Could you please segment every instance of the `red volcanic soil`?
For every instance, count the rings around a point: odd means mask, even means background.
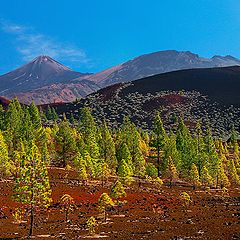
[[[169,105],[182,104],[186,103],[188,100],[188,98],[184,96],[178,95],[180,94],[168,94],[168,95],[157,97],[150,100],[144,103],[144,104],[143,108],[148,111],[152,111],[159,108],[159,107],[163,105],[165,106]]]
[[[35,239],[42,239],[44,234],[46,239],[54,238],[59,239],[80,239],[88,235],[85,225],[86,220],[90,216],[94,216],[98,222],[96,233],[109,239],[127,240],[132,239],[157,239],[196,239],[227,240],[240,238],[239,227],[239,206],[240,194],[239,189],[229,189],[229,195],[223,197],[221,193],[215,190],[211,190],[208,193],[201,189],[194,190],[190,187],[177,185],[171,188],[165,185],[160,190],[156,190],[150,183],[144,183],[138,189],[138,184],[134,184],[126,188],[127,196],[125,199],[127,203],[120,211],[121,215],[125,215],[125,217],[118,217],[115,208],[108,212],[108,219],[107,224],[103,222],[97,208],[97,201],[100,195],[104,192],[109,193],[111,182],[102,187],[100,182],[94,181],[90,181],[84,186],[77,180],[75,172],[56,168],[49,169],[53,194],[53,202],[48,213],[44,212],[38,213],[35,220],[35,224],[34,233]],[[11,213],[18,204],[11,199],[13,182],[0,182],[0,203],[1,209],[0,230],[0,239],[13,239],[26,237],[28,232],[29,222],[23,222],[19,224],[14,223]],[[59,202],[60,197],[66,193],[70,194],[75,200],[75,209],[69,216],[70,221],[68,223],[64,221],[64,213],[60,211]],[[185,190],[191,197],[192,201],[187,210],[183,208],[179,199],[179,194]]]
[[[118,83],[120,84],[117,84],[110,86],[98,91],[100,94],[101,99],[103,102],[111,100],[116,94],[116,92],[120,87],[124,85],[123,83]]]

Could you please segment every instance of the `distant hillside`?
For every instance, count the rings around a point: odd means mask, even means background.
[[[115,126],[122,122],[123,116],[128,115],[139,126],[145,128],[151,128],[151,124],[155,110],[160,110],[165,121],[167,130],[174,127],[174,120],[175,116],[182,116],[190,126],[194,126],[197,120],[201,119],[205,122],[209,119],[216,135],[227,134],[233,122],[237,128],[240,126],[240,98],[239,94],[240,84],[240,67],[226,67],[224,68],[194,69],[190,70],[184,70],[161,74],[126,83],[117,84],[100,90],[96,93],[90,95],[78,102],[70,104],[65,104],[57,106],[57,111],[61,114],[66,111],[68,117],[72,112],[77,119],[79,108],[84,105],[88,105],[93,109],[93,113],[98,121],[102,120],[105,117],[110,120],[111,124]]]
[[[211,58],[203,58],[195,54],[188,51],[180,52],[173,50],[168,50],[142,55],[124,63],[115,66],[94,74],[76,72],[64,66],[48,56],[40,56],[29,63],[15,70],[4,75],[0,76],[0,96],[4,96],[10,99],[17,96],[21,102],[27,104],[34,100],[37,105],[58,102],[71,102],[75,100],[86,96],[104,87],[119,83],[131,81],[162,73],[185,69],[204,68],[209,68],[240,65],[240,60],[230,56],[215,56]]]
[[[73,80],[79,77],[87,76],[90,74],[75,72],[59,63],[51,58],[47,56],[40,56],[35,59],[29,63],[15,70],[4,75],[0,76],[0,95],[10,98],[17,96],[22,103],[29,103],[33,101],[33,100],[38,104],[50,103],[58,101],[59,102],[70,102],[76,99],[76,98],[80,98],[94,91],[100,89],[95,83],[88,80]]]
[[[222,67],[229,66],[240,65],[240,60],[235,58],[231,56],[214,56],[211,58],[203,58],[195,54],[188,51],[183,52],[179,52],[174,50],[169,50],[165,51],[161,51],[142,55],[124,63],[95,74],[87,76],[87,79],[91,80],[97,83],[103,87],[115,84],[116,83],[131,81],[149,76],[172,71],[178,70],[198,68],[203,68]]]

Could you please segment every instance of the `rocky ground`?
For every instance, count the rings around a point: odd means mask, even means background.
[[[233,123],[237,131],[239,130],[240,122],[240,107],[232,106],[224,106],[212,101],[206,96],[196,91],[163,91],[152,93],[140,93],[136,92],[132,93],[126,93],[124,89],[128,87],[131,83],[123,85],[119,84],[104,89],[96,93],[92,94],[78,102],[61,105],[57,105],[56,108],[57,112],[61,115],[65,112],[68,118],[72,113],[77,119],[79,116],[79,110],[84,104],[90,107],[97,122],[100,123],[105,118],[107,119],[112,127],[117,127],[122,123],[124,116],[129,116],[131,120],[133,120],[136,125],[144,129],[151,129],[155,113],[156,110],[160,111],[166,130],[176,130],[177,126],[174,116],[181,116],[189,127],[193,129],[197,121],[203,121],[203,128],[205,128],[207,122],[210,122],[214,135],[226,139],[229,137],[230,131]]]
[[[97,201],[102,192],[109,192],[112,179],[103,188],[98,181],[89,182],[84,186],[77,180],[74,172],[54,168],[50,170],[53,202],[48,212],[41,212],[37,214],[35,223],[34,234],[34,239],[74,239],[89,238],[88,232],[85,225],[86,221],[89,216],[93,216],[97,219],[98,223],[96,230],[96,235],[90,238],[95,239],[102,237],[108,239],[170,239],[174,240],[191,239],[205,239],[217,240],[240,239],[240,188],[235,188],[229,189],[229,194],[223,196],[220,190],[213,189],[209,191],[202,189],[193,190],[192,187],[180,182],[171,188],[165,183],[161,190],[157,190],[149,183],[145,182],[138,189],[138,184],[134,184],[126,188],[127,196],[125,199],[128,203],[121,209],[119,217],[115,209],[108,212],[108,218],[106,224],[103,220],[97,209]],[[0,239],[10,239],[27,238],[29,223],[27,217],[20,223],[15,223],[12,214],[15,207],[20,206],[11,199],[12,180],[0,182],[0,203],[1,209],[0,230]],[[73,212],[69,215],[70,222],[65,222],[64,217],[64,213],[60,211],[59,202],[61,196],[66,193],[70,194],[74,199],[76,207]],[[178,196],[185,190],[191,197],[192,201],[188,209],[184,209]]]

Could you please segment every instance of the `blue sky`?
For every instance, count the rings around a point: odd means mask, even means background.
[[[240,58],[240,0],[234,0],[43,0],[39,1],[29,0],[1,1],[0,12],[0,74],[5,73],[27,62],[38,55],[44,54],[49,55],[64,64],[78,71],[85,72],[96,72],[125,61],[142,54],[169,49],[188,50],[205,57],[216,55],[232,55]]]

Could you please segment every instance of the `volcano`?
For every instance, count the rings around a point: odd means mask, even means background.
[[[0,77],[0,95],[9,98],[18,97],[21,103],[29,103],[34,100],[36,104],[43,104],[55,102],[68,102],[87,95],[87,94],[99,89],[99,87],[93,82],[89,80],[82,80],[81,78],[89,76],[89,73],[84,73],[76,72],[61,64],[48,56],[39,56],[32,61],[25,65]]]

